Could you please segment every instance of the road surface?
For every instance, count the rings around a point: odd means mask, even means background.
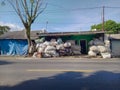
[[[76,58],[55,58],[51,59],[47,58],[45,59],[36,59],[32,58],[26,59],[22,58],[24,59],[12,59],[6,58],[8,59],[0,59],[0,90],[120,90],[120,62],[119,58],[117,59],[92,59],[84,58],[86,59]]]

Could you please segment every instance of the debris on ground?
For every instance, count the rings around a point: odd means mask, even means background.
[[[61,38],[56,39],[58,40],[54,39],[49,40],[51,41],[46,41],[45,38],[40,38],[42,39],[35,40],[36,44],[36,52],[34,52],[33,57],[40,57],[38,58],[45,57],[53,57],[68,56],[75,55],[79,55],[82,53],[80,52],[81,50],[80,46],[75,45],[72,43],[68,41],[64,42],[63,42]]]
[[[111,54],[110,45],[110,41],[106,40],[105,42],[100,39],[93,39],[95,40],[91,40],[89,43],[89,47],[90,45],[88,55],[91,57],[96,57],[97,55],[101,55],[103,59],[104,58],[111,58]]]

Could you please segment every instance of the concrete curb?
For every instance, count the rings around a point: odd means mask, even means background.
[[[80,57],[81,56],[77,57],[72,56],[74,57],[70,56],[72,57],[67,56],[69,57],[59,57],[45,58],[38,58],[30,57],[16,56],[0,56],[0,59],[3,60],[33,60],[31,59],[38,60],[57,60],[55,59],[59,60],[63,60],[62,59],[69,61],[70,60],[74,61],[74,59],[77,60],[89,60],[87,61],[95,60],[99,60],[100,62],[100,60],[104,61],[102,60],[107,61],[116,60],[120,60],[120,58],[108,58],[104,59],[99,57],[97,58],[83,57],[82,56]]]

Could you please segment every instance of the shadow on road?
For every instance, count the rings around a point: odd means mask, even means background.
[[[3,61],[5,60],[0,60],[0,65],[2,65],[11,64],[15,62]]]
[[[20,85],[12,86],[13,87],[7,86],[2,86],[1,85],[0,90],[120,90],[120,73],[115,73],[104,71],[100,71],[98,72],[92,73],[92,74],[88,76],[84,76],[83,73],[77,72],[67,72],[63,73],[50,77],[40,78],[33,80],[29,80],[19,84]]]

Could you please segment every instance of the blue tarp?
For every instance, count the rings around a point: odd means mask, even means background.
[[[20,56],[25,55],[27,54],[28,45],[27,40],[20,40],[6,39],[2,39],[4,40],[0,40],[0,51],[1,55],[22,55]]]

